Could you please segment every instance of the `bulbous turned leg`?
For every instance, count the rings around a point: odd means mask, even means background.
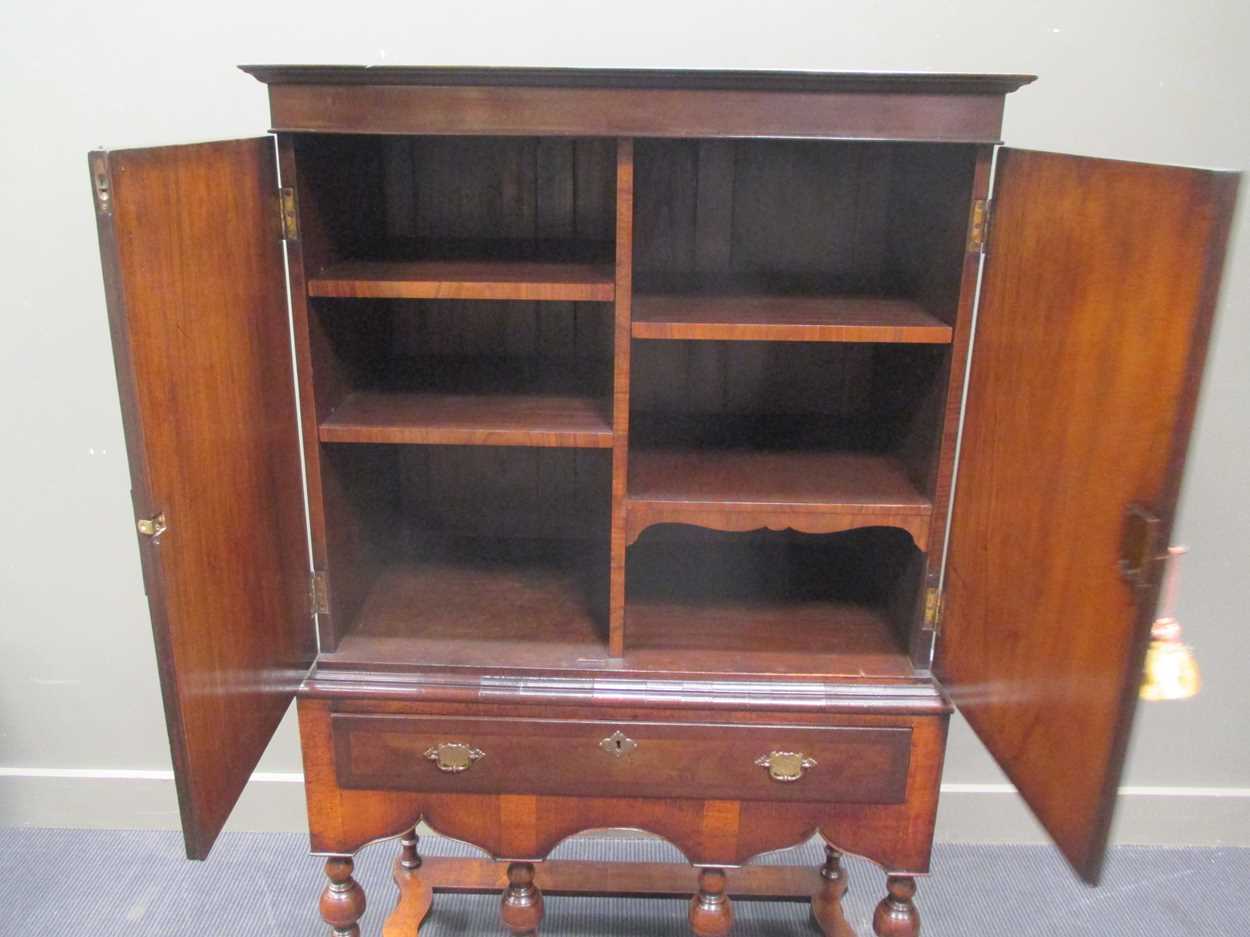
[[[504,891],[501,902],[501,916],[504,923],[515,937],[536,937],[544,913],[543,896],[534,882],[534,865],[527,862],[514,862],[509,864],[507,872],[508,884]]]
[[[887,876],[887,895],[878,905],[875,911],[873,921],[874,933],[879,937],[918,937],[920,930],[920,921],[918,912],[912,900],[916,891],[916,882],[911,876]]]
[[[812,918],[826,937],[833,937],[838,931],[839,924],[844,920],[841,902],[848,888],[848,881],[841,863],[841,853],[832,846],[825,846],[826,859],[820,870],[822,882],[820,891],[813,895],[811,902]]]
[[[714,868],[702,868],[699,873],[698,884],[699,891],[692,899],[689,912],[689,922],[696,937],[725,937],[730,931],[733,919],[732,904],[725,892],[726,878],[723,870]]]
[[[360,937],[358,922],[367,907],[364,891],[352,876],[354,865],[351,857],[339,856],[329,858],[325,865],[325,872],[330,881],[321,896],[319,906],[322,918],[331,928],[331,937]]]

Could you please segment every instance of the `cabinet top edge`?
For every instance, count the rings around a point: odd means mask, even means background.
[[[1026,74],[1002,74],[854,72],[831,72],[769,69],[745,70],[536,67],[285,65],[239,65],[240,69],[265,84],[356,85],[415,85],[607,89],[695,90],[778,92],[839,92],[957,94],[1007,94],[1037,79]]]

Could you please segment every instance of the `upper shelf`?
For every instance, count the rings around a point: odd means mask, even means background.
[[[560,263],[481,261],[349,261],[329,266],[308,281],[309,295],[315,297],[407,299],[511,300],[612,302],[615,294],[612,266]]]
[[[466,359],[414,358],[395,361],[385,379],[375,386],[352,389],[319,424],[319,441],[326,443],[423,444],[588,448],[611,448],[614,439],[606,384],[591,363],[549,361],[543,366],[505,359]]]
[[[309,296],[344,298],[584,301],[611,302],[615,295],[611,245],[569,242],[523,242],[503,240],[478,240],[474,241],[412,242],[391,247],[384,259],[354,259],[332,263],[308,279]]]
[[[633,307],[632,334],[635,339],[674,339],[949,344],[952,339],[952,327],[934,317],[910,300],[839,296],[785,296],[747,293],[716,295],[686,293],[636,294]]]

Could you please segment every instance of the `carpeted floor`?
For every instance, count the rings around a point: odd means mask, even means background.
[[[314,905],[323,884],[319,860],[307,856],[306,837],[294,834],[224,834],[206,863],[186,862],[177,833],[38,830],[0,830],[0,932],[25,937],[88,935],[95,937],[326,937]],[[1250,929],[1250,849],[1174,849],[1122,847],[1112,852],[1101,889],[1082,886],[1048,847],[938,845],[934,860],[935,877],[921,880],[918,901],[927,937],[1249,937]],[[684,901],[581,898],[550,898],[543,937],[687,937]],[[493,897],[438,895],[422,937],[504,935]],[[738,902],[734,937],[815,937],[805,904]],[[357,858],[357,877],[370,897],[362,937],[379,937],[382,920],[394,902],[388,869],[398,845],[389,842],[365,849]],[[553,857],[661,861],[681,859],[670,847],[658,841],[585,838],[565,843]],[[871,937],[870,914],[883,889],[883,876],[870,864],[849,858],[848,914],[863,937]],[[814,844],[765,857],[767,862],[818,863],[821,850]],[[474,851],[456,842],[428,838],[421,841],[425,854],[468,855]]]

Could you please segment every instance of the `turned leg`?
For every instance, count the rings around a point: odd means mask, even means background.
[[[689,912],[689,922],[696,937],[725,937],[731,929],[733,917],[731,901],[725,893],[725,874],[721,869],[711,868],[702,868],[699,873],[698,884],[699,891],[692,899]]]
[[[915,894],[916,886],[914,877],[891,875],[887,877],[887,895],[878,905],[875,911],[873,921],[874,933],[879,937],[918,937],[920,930],[920,922],[918,912],[912,900]]]
[[[330,925],[332,937],[360,937],[358,921],[365,911],[366,903],[364,891],[352,876],[353,859],[344,855],[328,858],[325,865],[325,873],[330,880],[320,899],[319,908],[323,920]]]
[[[394,865],[393,878],[399,892],[397,904],[383,926],[383,937],[417,937],[420,925],[429,912],[433,898],[432,888],[420,873],[422,860],[417,850],[418,838],[415,829],[411,829],[401,837],[401,852]]]
[[[826,859],[820,870],[822,882],[820,891],[813,895],[811,902],[812,918],[826,937],[832,937],[839,932],[840,924],[844,930],[844,918],[841,902],[848,888],[847,878],[841,864],[841,854],[834,847],[826,845],[825,849]]]
[[[509,864],[507,871],[508,884],[504,891],[501,902],[501,918],[515,937],[535,937],[543,917],[544,910],[542,893],[534,883],[534,865],[528,862],[514,862]]]
[[[401,868],[410,871],[418,870],[422,863],[422,859],[417,850],[419,838],[415,826],[401,837],[401,853],[398,863]]]

